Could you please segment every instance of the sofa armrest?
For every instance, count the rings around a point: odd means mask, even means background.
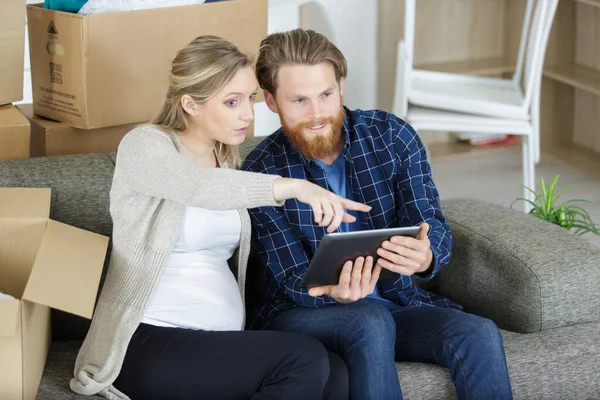
[[[462,304],[465,310],[494,320],[500,328],[516,332],[528,333],[575,324],[600,320],[600,249],[560,227],[515,210],[476,200],[448,200],[441,203],[444,214],[449,221],[455,242],[451,262],[436,278],[434,283],[436,292]]]

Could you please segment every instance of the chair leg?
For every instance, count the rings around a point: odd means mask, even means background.
[[[533,137],[532,145],[534,149],[534,163],[538,164],[541,158],[540,153],[540,144],[541,140],[540,133],[540,108],[539,99],[532,103],[531,117],[532,127],[532,139]]]
[[[539,158],[539,135],[534,140],[535,145],[531,144],[529,150],[529,164],[530,166],[529,171],[530,175],[529,180],[529,186],[532,190],[536,191],[535,170],[537,162],[536,159]],[[535,202],[535,196],[530,191],[530,198],[532,202]]]
[[[522,138],[522,155],[523,177],[523,198],[535,202],[535,197],[527,188],[535,190],[535,151],[532,137],[528,135],[524,135]],[[528,202],[524,202],[524,212],[528,214],[532,207]]]

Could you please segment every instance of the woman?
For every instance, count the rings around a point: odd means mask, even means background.
[[[286,199],[295,198],[312,206],[316,221],[333,232],[342,221],[353,222],[354,218],[343,210],[369,211],[369,207],[339,197],[309,182],[228,169],[241,164],[235,146],[243,142],[253,116],[253,102],[258,87],[249,59],[232,44],[213,35],[196,39],[178,53],[172,64],[169,89],[159,115],[148,125],[138,127],[126,135],[119,147],[110,197],[110,209],[113,222],[113,247],[108,274],[87,336],[78,355],[70,389],[84,395],[100,394],[110,399],[138,398],[143,399],[310,399],[347,397],[348,378],[344,363],[311,338],[282,332],[244,331],[244,288],[250,243],[250,224],[246,208],[282,204]],[[228,265],[228,259],[236,272],[237,281]]]

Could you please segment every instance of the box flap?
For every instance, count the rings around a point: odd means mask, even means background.
[[[54,221],[50,220],[44,237],[41,244],[24,293],[23,299],[44,305],[87,318],[91,318],[108,245],[107,237]]]
[[[16,332],[18,323],[20,302],[20,301],[16,299],[14,300],[0,300],[0,338],[13,338]]]
[[[49,218],[51,195],[51,189],[47,188],[0,188],[0,218]]]
[[[0,220],[0,292],[10,295],[16,298],[22,298],[31,270],[37,255],[38,250],[45,233],[48,220],[47,218],[39,219],[4,218]]]

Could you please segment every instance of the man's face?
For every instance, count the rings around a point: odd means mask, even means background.
[[[267,104],[272,111],[278,113],[284,131],[294,145],[307,157],[311,159],[321,159],[337,155],[341,149],[343,142],[342,129],[345,116],[342,106],[343,82],[337,82],[333,67],[328,62],[315,65],[287,65],[280,68],[278,74],[278,84],[275,96],[265,91],[265,96]]]

